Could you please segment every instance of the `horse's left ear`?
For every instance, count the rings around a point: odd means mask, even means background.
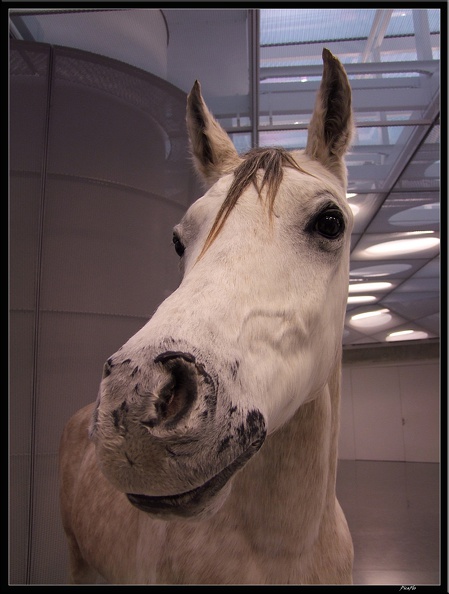
[[[233,144],[228,135],[214,118],[208,109],[203,99],[199,82],[196,81],[187,99],[187,127],[190,139],[192,156],[197,170],[208,188],[225,174],[232,172],[241,161]]]
[[[345,70],[339,60],[327,49],[323,49],[322,55],[324,66],[322,79],[308,131],[307,145],[305,151],[309,156],[319,161],[329,169],[346,184],[346,168],[342,159],[350,146],[353,130],[353,122],[351,102],[351,90]]]

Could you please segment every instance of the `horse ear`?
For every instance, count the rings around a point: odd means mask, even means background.
[[[324,66],[322,79],[308,131],[308,137],[305,152],[311,157],[318,160],[340,178],[346,184],[347,173],[343,158],[349,147],[353,132],[353,122],[351,102],[351,90],[345,70],[339,60],[327,49],[323,49],[322,55]]]
[[[225,174],[232,172],[241,161],[235,148],[228,135],[214,118],[208,109],[202,97],[200,83],[196,81],[187,99],[187,127],[190,139],[191,150],[195,166],[205,183],[209,187]]]

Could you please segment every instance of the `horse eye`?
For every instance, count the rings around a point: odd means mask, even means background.
[[[340,211],[336,210],[327,210],[320,214],[315,221],[314,229],[324,237],[331,239],[336,239],[344,232],[344,220]]]
[[[180,239],[176,234],[173,234],[173,238],[172,239],[175,249],[176,252],[179,257],[182,257],[184,253],[185,249],[185,248]]]

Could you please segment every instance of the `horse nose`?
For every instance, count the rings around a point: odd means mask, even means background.
[[[96,425],[109,426],[114,431],[124,435],[132,431],[131,427],[145,427],[148,432],[161,436],[165,430],[173,430],[182,420],[182,429],[184,433],[198,430],[214,416],[216,411],[218,382],[206,370],[203,364],[196,360],[195,356],[187,352],[177,351],[166,351],[156,356],[148,357],[148,353],[126,351],[112,356],[104,365],[102,381],[92,435]]]
[[[148,428],[152,428],[162,424],[167,428],[175,427],[178,423],[188,415],[198,395],[198,375],[194,360],[190,355],[182,353],[165,353],[155,358],[155,363],[161,363],[163,367],[165,380],[151,393],[149,403],[140,419],[140,423]]]

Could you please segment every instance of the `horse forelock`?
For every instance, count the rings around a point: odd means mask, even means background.
[[[250,184],[254,185],[260,198],[262,190],[266,188],[269,216],[273,213],[274,202],[283,178],[283,167],[289,167],[312,176],[301,167],[290,153],[281,147],[270,147],[266,148],[258,147],[250,150],[242,156],[242,161],[234,171],[234,178],[206,239],[205,243],[198,259],[200,259],[218,236],[230,214],[236,205],[241,195]],[[264,172],[260,186],[258,184],[258,173],[262,169]]]

